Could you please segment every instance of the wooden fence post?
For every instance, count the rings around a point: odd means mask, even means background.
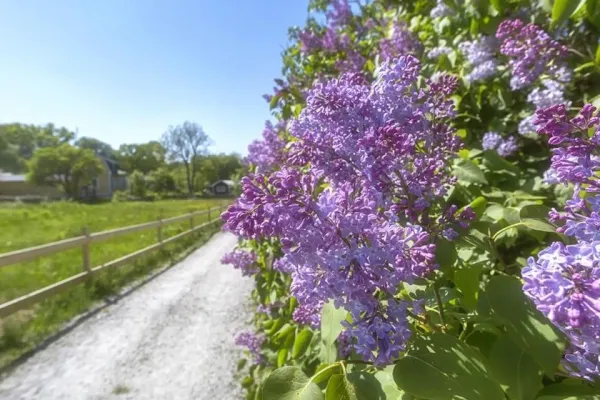
[[[194,211],[192,211],[194,210],[190,211],[190,230],[193,230],[194,228]]]
[[[157,239],[158,243],[162,243],[163,241],[163,234],[162,230],[163,224],[163,211],[162,208],[159,212],[159,216],[158,221],[159,219],[159,224],[157,230]],[[161,249],[162,247],[162,245],[161,244]]]
[[[83,266],[84,270],[88,275],[88,281],[91,280],[92,274],[91,270],[90,253],[90,236],[88,228],[84,227],[82,230],[82,235],[85,236],[85,239],[82,246],[82,252]]]
[[[209,208],[208,211],[208,221],[206,222],[210,222],[211,220],[211,212],[212,208]]]

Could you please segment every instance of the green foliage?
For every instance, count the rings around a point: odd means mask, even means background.
[[[166,150],[162,145],[162,144],[156,141],[149,141],[151,142],[140,144],[124,144],[119,147],[118,154],[118,160],[122,169],[128,172],[139,171],[146,175],[156,170],[165,164]]]
[[[473,348],[452,336],[438,333],[431,336],[418,338],[406,355],[397,362],[393,372],[394,378],[399,388],[419,398],[435,400],[476,399],[504,400],[504,394],[499,384],[491,378],[491,369],[488,362]]]
[[[129,175],[129,188],[131,195],[139,199],[145,198],[147,193],[148,187],[145,176],[139,171],[135,171]]]
[[[37,149],[45,147],[57,147],[63,144],[71,142],[76,135],[65,128],[57,128],[53,124],[49,124],[42,126],[28,125],[15,123],[0,125],[0,170],[16,173],[23,173],[27,171],[27,161],[30,160]]]
[[[271,374],[264,383],[262,390],[264,400],[318,400],[324,398],[318,386],[303,373],[301,369],[294,367],[283,367]]]
[[[334,308],[333,302],[328,302],[323,307],[321,319],[321,342],[323,347],[322,356],[324,362],[333,363],[337,358],[337,348],[335,344],[336,341],[343,328],[341,322],[345,320],[347,312],[343,309]]]
[[[68,144],[64,144],[57,147],[46,147],[38,149],[28,163],[29,172],[27,178],[30,181],[39,184],[51,184],[61,187],[65,194],[71,198],[77,198],[82,187],[91,183],[91,181],[100,175],[104,169],[102,162],[91,150],[77,148]]]

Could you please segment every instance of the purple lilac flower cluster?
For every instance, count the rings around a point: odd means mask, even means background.
[[[510,86],[515,91],[531,85],[543,72],[548,72],[553,68],[558,68],[561,58],[565,56],[567,51],[566,47],[554,40],[540,27],[532,23],[526,24],[518,19],[504,20],[499,26],[495,36],[502,41],[500,49],[501,53],[509,58],[509,65],[512,75]]]
[[[389,37],[382,39],[379,45],[380,47],[380,55],[383,60],[388,60],[402,55],[419,53],[422,49],[422,45],[419,41],[409,30],[405,23],[401,21],[393,21],[391,27]]]
[[[595,155],[600,148],[599,117],[595,114],[596,108],[586,104],[575,118],[569,118],[564,105],[557,105],[544,109],[536,110],[538,133],[548,135],[550,144],[554,146],[552,161],[553,181],[564,184],[573,183],[576,189],[573,198],[567,202],[564,214],[553,210],[550,214],[550,221],[564,224],[556,230],[577,239],[577,244],[567,245],[556,242],[539,253],[537,258],[531,257],[522,272],[524,283],[523,290],[535,303],[538,309],[566,334],[570,341],[562,364],[573,376],[593,380],[600,378],[600,201],[597,172],[600,168],[600,162]],[[585,198],[580,195],[584,189],[589,193]],[[587,134],[588,130],[596,130],[590,138]]]
[[[448,46],[444,45],[440,45],[432,49],[427,53],[427,57],[430,59],[435,59],[439,58],[443,55],[447,55],[451,53],[453,49]]]
[[[448,7],[443,0],[437,0],[436,5],[430,12],[430,17],[433,18],[440,18],[447,17],[455,15],[455,11]]]
[[[410,333],[407,317],[407,304],[394,298],[399,284],[426,276],[436,269],[434,236],[459,220],[465,222],[471,218],[468,211],[455,218],[453,209],[439,227],[438,220],[430,215],[454,180],[449,174],[447,164],[462,144],[448,123],[454,115],[454,105],[450,98],[457,85],[456,77],[443,75],[423,89],[416,88],[421,66],[415,57],[408,55],[384,62],[377,72],[377,79],[371,84],[358,74],[346,74],[337,79],[315,84],[308,94],[306,106],[299,117],[290,124],[290,133],[297,139],[290,150],[287,166],[269,175],[257,174],[242,178],[242,197],[223,214],[226,228],[244,238],[278,237],[284,254],[275,267],[291,272],[291,292],[300,302],[293,319],[313,326],[318,324],[321,305],[330,299],[351,313],[353,322],[345,327],[353,349],[366,360],[382,365],[391,363],[404,348]]]
[[[259,271],[256,264],[257,258],[255,253],[247,251],[241,250],[234,250],[224,255],[221,260],[221,263],[226,264],[231,264],[235,268],[240,270],[244,276],[250,276],[255,274]]]
[[[246,347],[253,359],[256,364],[263,364],[263,358],[261,354],[261,348],[266,340],[264,337],[251,332],[242,332],[236,336],[235,341],[235,345]]]
[[[485,150],[496,150],[500,156],[504,157],[508,157],[516,153],[519,147],[516,138],[514,137],[503,138],[499,133],[495,132],[488,132],[483,135],[482,141],[482,148]]]
[[[243,161],[248,165],[252,165],[256,167],[257,171],[267,173],[271,171],[283,163],[285,156],[284,150],[286,143],[280,136],[280,132],[284,130],[285,126],[284,122],[280,122],[275,126],[269,121],[267,121],[262,135],[262,139],[253,141],[248,147],[248,155]]]
[[[543,88],[535,88],[528,94],[527,101],[534,105],[536,109],[543,108],[547,108],[554,105],[565,104],[568,108],[571,103],[565,99],[565,93],[564,95],[565,88],[563,83],[549,79],[542,79]]]
[[[496,74],[498,63],[495,55],[498,45],[495,38],[486,36],[480,36],[477,40],[464,42],[459,45],[459,48],[473,69],[470,72],[465,78],[470,82],[482,81]]]
[[[563,82],[551,79],[543,79],[542,82],[543,88],[539,87],[534,88],[528,95],[527,101],[537,108],[546,108],[555,105],[564,104],[568,107],[571,105],[571,101],[566,100],[564,90],[565,92],[565,86]],[[535,134],[537,129],[534,122],[536,118],[535,114],[532,114],[521,121],[518,128],[519,134],[526,135]]]

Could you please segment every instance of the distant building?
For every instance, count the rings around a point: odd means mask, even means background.
[[[51,185],[40,185],[28,182],[25,174],[13,174],[0,171],[0,199],[8,200],[19,198],[36,198],[59,199],[65,196],[58,186]],[[99,156],[103,163],[104,168],[101,174],[90,183],[81,187],[79,195],[83,199],[106,198],[111,198],[116,190],[128,190],[128,185],[127,174],[119,169],[119,164],[113,160]]]
[[[233,188],[235,184],[233,181],[229,180],[221,180],[214,182],[211,186],[211,192],[213,195],[222,196],[228,196],[232,194],[233,192]]]
[[[39,185],[26,181],[26,174],[13,174],[0,171],[0,199],[5,200],[13,200],[19,198],[36,198],[59,199],[65,195],[57,188],[50,185]]]
[[[128,181],[126,172],[122,171],[117,161],[105,157],[97,156],[102,160],[104,167],[103,172],[88,185],[81,187],[81,197],[86,198],[111,198],[116,191],[128,189]]]

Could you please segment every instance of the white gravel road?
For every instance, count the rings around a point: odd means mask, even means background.
[[[46,400],[65,399],[120,399],[227,400],[240,398],[242,393],[233,375],[240,350],[234,346],[233,338],[236,333],[244,329],[249,315],[248,296],[253,283],[231,267],[219,264],[221,256],[234,247],[236,240],[232,234],[218,233],[206,244],[177,265],[82,323],[71,331],[33,356],[0,381],[0,399],[41,399]]]

